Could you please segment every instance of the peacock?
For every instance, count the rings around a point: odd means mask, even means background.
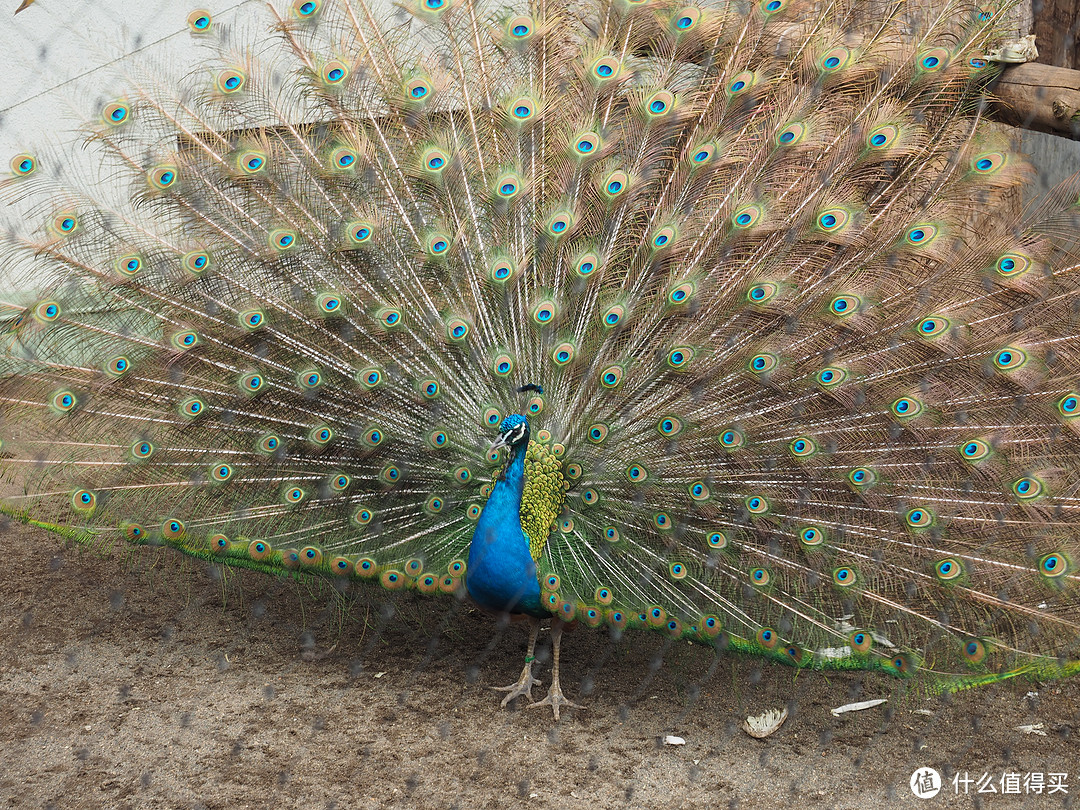
[[[2,234],[4,266],[33,274],[38,292],[4,295],[0,410],[6,514],[86,545],[164,544],[194,557],[286,577],[317,577],[474,602],[487,612],[525,616],[530,632],[525,666],[503,701],[568,709],[557,671],[564,627],[643,629],[808,670],[872,670],[950,690],[1021,676],[1039,680],[1080,673],[1080,271],[1076,255],[1077,191],[1068,185],[1018,213],[1014,201],[1034,172],[1003,132],[983,120],[1001,66],[987,57],[1011,26],[1009,4],[777,0],[532,0],[501,7],[475,0],[410,0],[393,10],[365,0],[298,0],[268,6],[273,45],[255,48],[202,8],[186,17],[201,67],[175,83],[155,67],[132,72],[86,115],[87,179],[31,150],[12,157],[1,194],[21,212]],[[552,682],[546,698],[532,703],[537,632],[551,620]]]

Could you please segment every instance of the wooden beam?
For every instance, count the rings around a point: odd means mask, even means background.
[[[1007,67],[991,90],[997,101],[994,105],[994,117],[1004,122],[1027,129],[1052,133],[1080,140],[1080,71],[1034,63],[1025,63]]]

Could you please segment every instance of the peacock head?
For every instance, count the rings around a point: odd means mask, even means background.
[[[530,437],[530,430],[528,420],[521,414],[511,414],[502,421],[499,434],[489,451],[493,451],[503,447],[508,447],[514,450],[527,445]]]

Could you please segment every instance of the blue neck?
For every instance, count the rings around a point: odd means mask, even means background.
[[[513,456],[502,478],[496,482],[477,522],[470,546],[466,577],[466,587],[471,596],[480,606],[493,611],[524,612],[541,616],[548,615],[541,607],[537,569],[529,551],[529,543],[521,528],[520,511],[525,480],[525,442],[512,449]]]
[[[500,509],[505,508],[519,514],[522,500],[525,480],[525,452],[523,447],[514,447],[512,451],[512,457],[502,477],[496,481],[486,506],[485,510],[489,507]]]

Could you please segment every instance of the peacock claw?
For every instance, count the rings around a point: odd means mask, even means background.
[[[542,683],[531,675],[531,663],[524,666],[521,676],[517,682],[508,686],[498,687],[491,687],[496,691],[504,691],[509,693],[504,698],[500,705],[505,708],[509,703],[518,697],[523,696],[527,697],[529,701],[532,701],[531,690],[532,686]]]
[[[547,697],[540,701],[529,704],[528,708],[534,708],[544,706],[552,706],[555,721],[560,720],[560,707],[565,707],[581,709],[587,708],[567,699],[563,694],[557,681],[552,684],[549,690]]]

